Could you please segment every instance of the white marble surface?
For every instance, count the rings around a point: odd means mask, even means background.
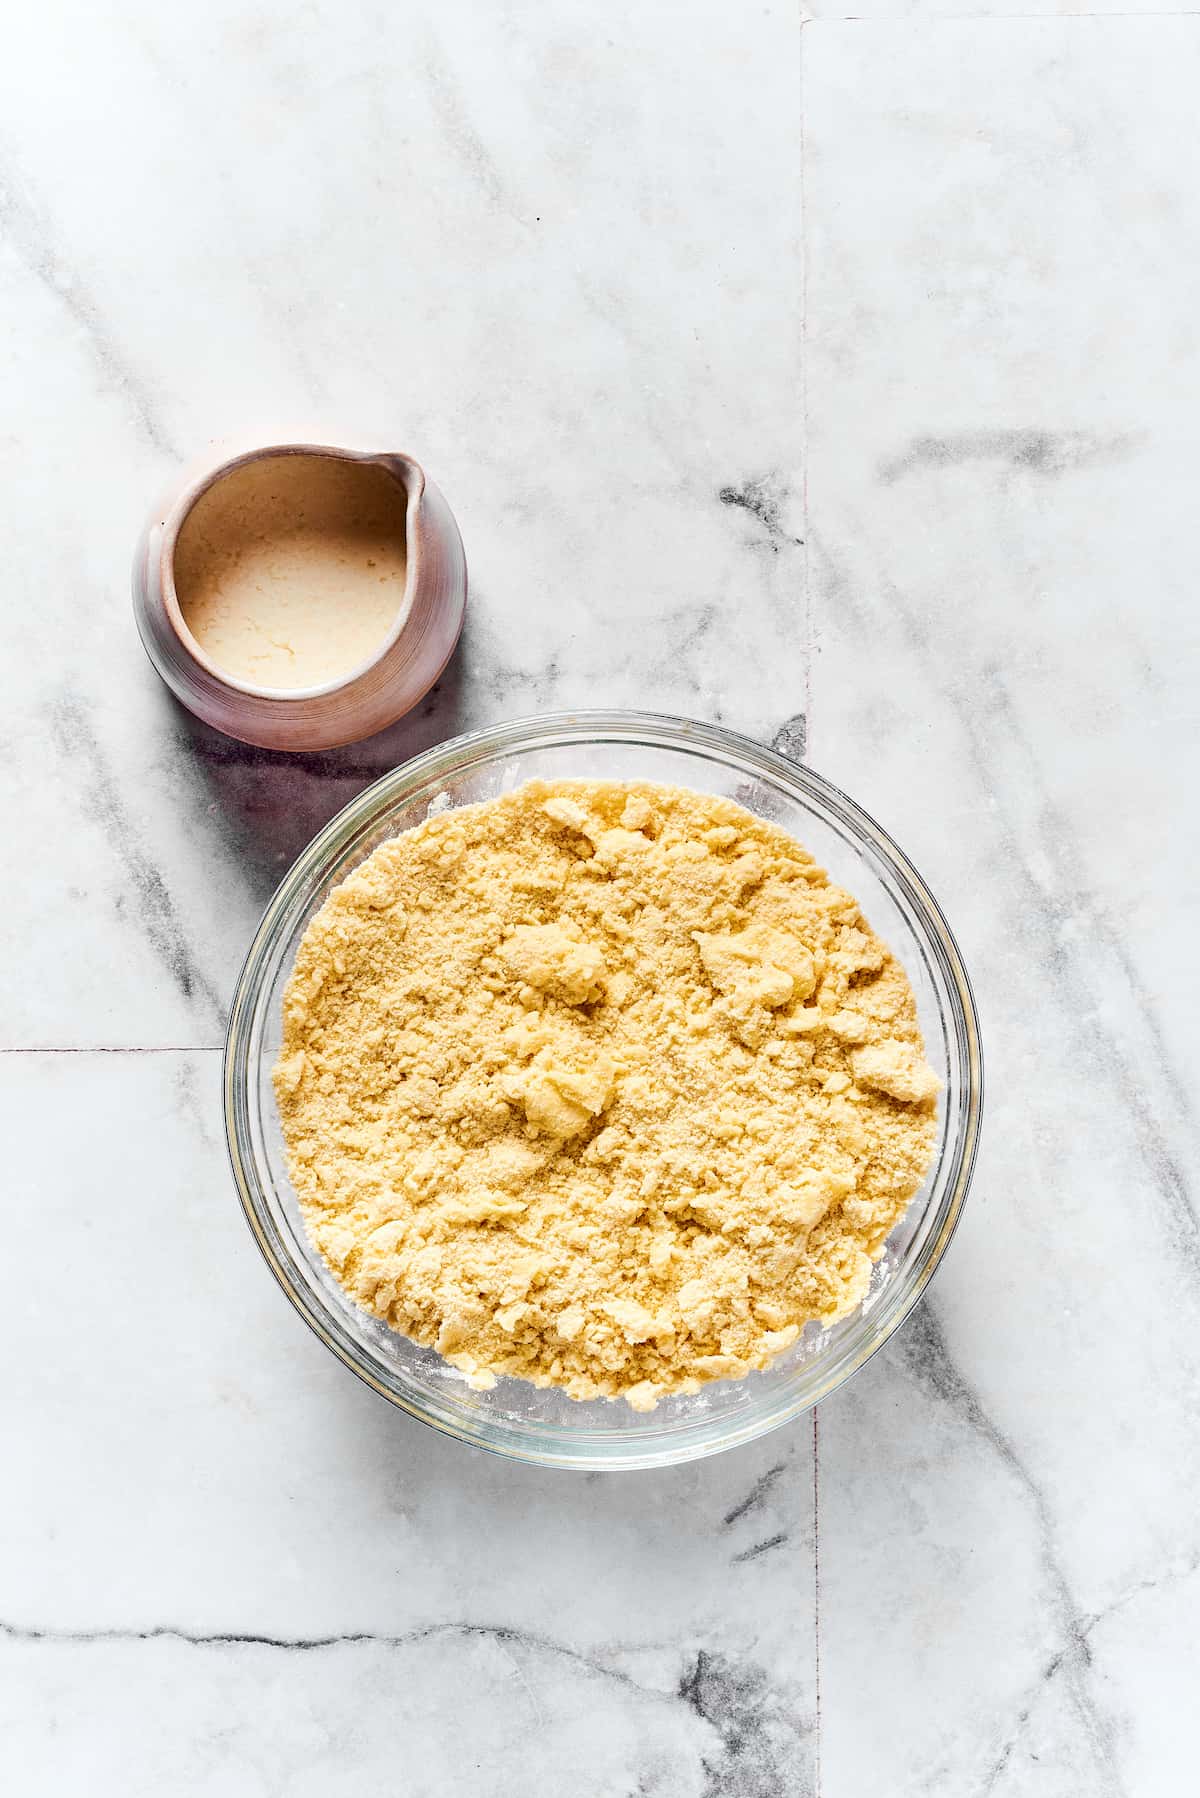
[[[828,8],[543,0],[543,4],[95,6],[45,0],[0,58],[0,431],[6,584],[0,681],[0,812],[10,849],[0,1016],[0,1108],[5,1144],[0,1513],[0,1789],[30,1795],[361,1793],[634,1798],[1176,1797],[1196,1790],[1190,1718],[1200,1606],[1200,1262],[1190,1037],[1197,1006],[1195,553],[1200,17],[1121,5],[1118,16],[1007,16],[999,3]],[[940,893],[977,979],[992,1089],[976,1192],[930,1303],[817,1420],[686,1471],[588,1479],[504,1465],[419,1430],[355,1383],[305,1331],[268,1278],[237,1212],[220,1142],[217,1047],[239,956],[275,879],[312,830],[379,770],[464,725],[582,702],[674,708],[791,741],[892,828]],[[243,750],[193,726],[162,693],[131,630],[125,572],[141,512],[179,463],[215,438],[346,429],[419,454],[458,510],[473,570],[470,624],[459,658],[420,716],[358,749],[291,760]]]

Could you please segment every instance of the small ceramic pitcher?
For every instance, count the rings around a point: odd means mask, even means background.
[[[312,444],[282,444],[255,449],[193,473],[148,519],[139,541],[133,572],[133,600],[138,629],[152,664],[175,696],[199,718],[240,741],[277,750],[317,750],[356,741],[381,730],[410,710],[437,680],[449,660],[461,632],[467,593],[466,559],[456,522],[442,494],[411,456],[390,452],[372,453]],[[405,492],[406,570],[403,599],[390,632],[370,661],[336,682],[286,693],[254,687],[219,669],[200,646],[184,619],[175,586],[175,553],[181,527],[198,499],[231,472],[257,460],[295,455],[330,458],[382,468]]]

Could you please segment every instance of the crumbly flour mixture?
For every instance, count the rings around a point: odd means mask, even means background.
[[[481,1388],[506,1373],[582,1398],[623,1395],[634,1407],[768,1365],[811,1319],[833,1320],[859,1304],[885,1238],[925,1175],[934,1143],[937,1079],[925,1062],[909,980],[851,898],[790,837],[725,799],[657,784],[535,781],[498,800],[443,813],[386,843],[332,893],[304,936],[284,999],[284,1043],[274,1077],[291,1171],[311,1236],[350,1295],[399,1331],[436,1349]]]

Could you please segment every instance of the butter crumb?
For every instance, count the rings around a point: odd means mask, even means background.
[[[859,1084],[867,1089],[887,1094],[905,1103],[919,1104],[935,1097],[940,1083],[919,1052],[909,1043],[888,1039],[866,1047],[856,1052],[852,1058],[853,1074]]]
[[[604,957],[594,945],[574,939],[565,932],[560,924],[551,922],[543,925],[518,926],[500,948],[500,958],[510,975],[537,989],[552,994],[571,1004],[580,1004],[598,997],[605,970]]]

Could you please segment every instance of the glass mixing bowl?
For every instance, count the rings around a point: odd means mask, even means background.
[[[624,712],[587,711],[519,721],[458,738],[388,773],[344,808],[304,851],[278,888],[253,941],[234,998],[225,1055],[225,1109],[231,1160],[246,1215],[266,1259],[294,1306],[326,1345],[374,1389],[416,1418],[479,1447],[534,1463],[589,1470],[650,1467],[686,1461],[744,1443],[799,1416],[847,1380],[896,1329],[920,1297],[948,1244],[966,1196],[977,1142],[982,1096],[982,1062],[975,1006],[958,948],[930,890],[896,845],[858,806],[819,776],[744,737],[698,722]],[[621,1401],[578,1402],[511,1377],[480,1393],[432,1350],[418,1346],[353,1304],[309,1242],[286,1166],[271,1080],[281,1035],[281,996],[302,934],[332,888],[383,841],[441,809],[496,797],[532,778],[647,779],[723,795],[793,834],[858,899],[870,923],[900,958],[914,987],[929,1060],[943,1081],[936,1152],[929,1176],[889,1238],[862,1306],[828,1329],[812,1325],[768,1370],[705,1386],[698,1395],[668,1397],[650,1414],[636,1413]]]

